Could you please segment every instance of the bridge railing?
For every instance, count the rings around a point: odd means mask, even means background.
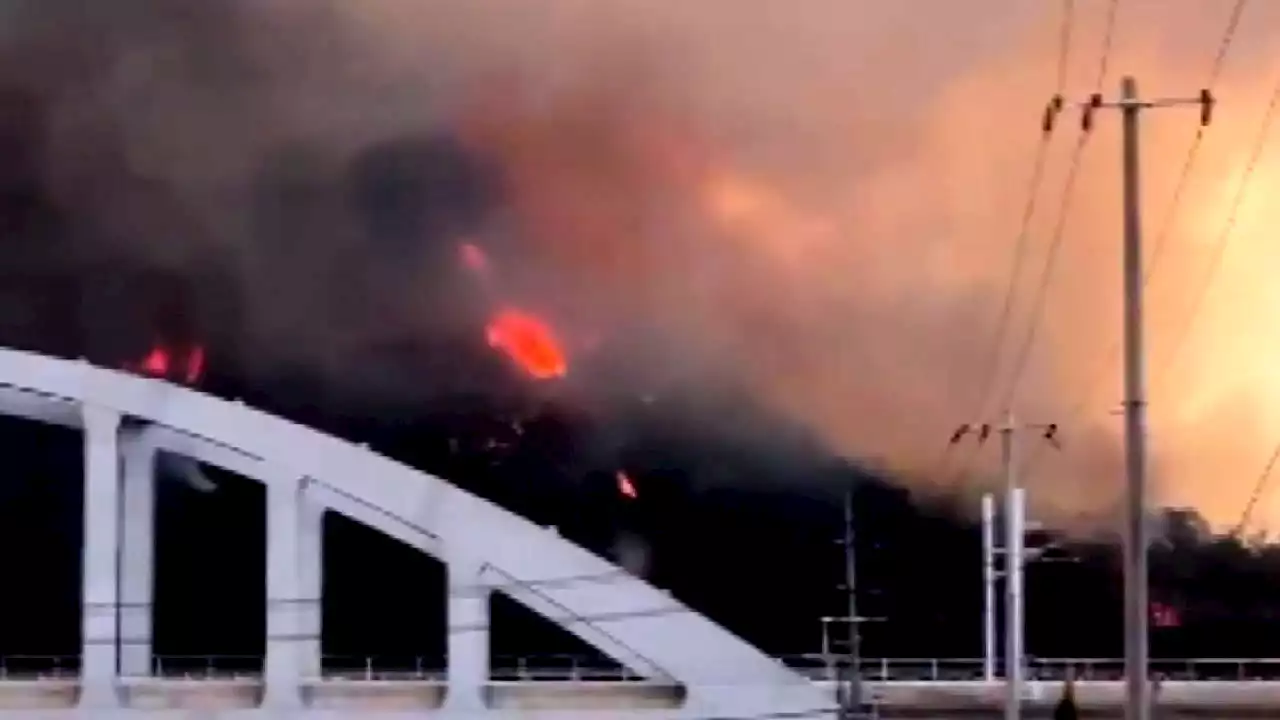
[[[626,669],[571,655],[543,655],[535,656],[493,656],[491,678],[496,681],[638,681],[644,679]],[[446,674],[444,658],[373,656],[329,656],[323,657],[323,678],[338,681],[401,680],[443,680]],[[1151,659],[1152,675],[1169,680],[1212,681],[1280,681],[1280,658],[1206,658],[1198,659]],[[872,681],[974,681],[983,680],[983,661],[975,658],[864,658],[861,664],[863,678]],[[208,655],[158,655],[153,658],[152,675],[167,678],[206,679],[258,678],[261,674],[262,656]],[[1120,680],[1123,676],[1123,660],[1108,658],[1032,658],[1028,660],[1028,679],[1062,680],[1070,673],[1080,680]],[[75,678],[79,672],[79,656],[0,655],[0,680]],[[833,679],[835,672],[819,653],[781,657],[785,663],[813,680]]]
[[[1150,659],[1150,671],[1153,676],[1171,680],[1206,681],[1221,680],[1244,681],[1280,681],[1280,658],[1199,658],[1195,659]],[[861,664],[862,676],[867,680],[894,681],[977,681],[983,679],[983,660],[976,658],[865,658]],[[1027,678],[1034,680],[1061,680],[1070,675],[1079,680],[1096,681],[1121,680],[1124,674],[1124,660],[1114,658],[1029,658],[1027,662]],[[827,665],[822,655],[810,654],[781,658],[788,664],[815,680],[833,678],[837,671]]]
[[[493,656],[490,677],[497,681],[639,681],[645,679],[624,667],[603,665],[598,661],[571,655],[540,655],[536,656]],[[353,656],[327,655],[322,658],[323,678],[337,680],[445,680],[446,661],[442,658],[379,656]],[[261,676],[263,657],[250,655],[157,655],[152,658],[152,675],[159,677],[195,679],[257,678]],[[76,678],[80,670],[80,656],[44,655],[2,655],[0,659],[0,680]]]

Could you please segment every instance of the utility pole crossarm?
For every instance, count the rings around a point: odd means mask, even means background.
[[[1068,105],[1074,106],[1081,111],[1081,129],[1088,133],[1093,129],[1096,112],[1103,109],[1117,109],[1123,111],[1137,111],[1162,108],[1195,106],[1200,109],[1199,119],[1201,127],[1206,127],[1212,123],[1213,114],[1217,101],[1211,90],[1204,88],[1194,97],[1174,97],[1145,100],[1138,98],[1136,92],[1129,94],[1122,92],[1117,100],[1107,101],[1101,93],[1092,94],[1084,101],[1069,103],[1060,95],[1056,95],[1046,104],[1042,121],[1042,130],[1047,133],[1054,129],[1058,117]]]

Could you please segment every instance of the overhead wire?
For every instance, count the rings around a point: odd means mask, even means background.
[[[1191,177],[1200,153],[1207,127],[1204,123],[1199,123],[1180,167],[1169,204],[1162,216],[1142,280],[1142,286],[1145,293],[1159,267],[1181,207]],[[1212,59],[1205,86],[1212,94],[1217,86],[1249,0],[1236,0],[1231,9],[1227,22]],[[1115,338],[1101,361],[1087,377],[1086,390],[1068,412],[1064,425],[1070,426],[1078,422],[1109,371],[1118,361],[1122,347],[1120,338]],[[1028,459],[1028,467],[1040,457],[1039,446],[1037,452]]]
[[[1175,338],[1172,348],[1153,384],[1157,389],[1175,366],[1203,309],[1205,301],[1220,270],[1225,253],[1235,235],[1235,229],[1253,177],[1269,140],[1276,110],[1280,102],[1280,81],[1276,82],[1264,114],[1262,126],[1254,142],[1249,159],[1238,183],[1228,211],[1227,218],[1212,247],[1209,267],[1196,289],[1188,312],[1183,315],[1185,320]]]
[[[1228,221],[1230,228],[1234,226],[1245,187],[1254,169],[1269,136],[1269,131],[1277,104],[1280,104],[1280,80],[1278,80],[1273,92],[1264,121],[1263,129],[1260,134],[1235,199]],[[1280,458],[1280,442],[1278,442],[1262,472],[1254,482],[1239,521],[1233,531],[1234,536],[1240,536],[1248,526],[1256,506],[1266,491],[1276,465]],[[1195,318],[1193,315],[1180,336],[1180,342],[1184,341]],[[1211,277],[1202,288],[1202,293],[1197,299],[1202,302],[1204,294],[1207,294],[1207,286],[1211,281]],[[1222,249],[1216,254],[1220,258]]]
[[[1081,133],[1072,151],[1056,221],[1050,240],[1045,261],[1033,296],[1028,329],[1016,351],[1011,380],[997,407],[1010,408],[1015,398],[1041,324],[1057,258],[1065,237],[1066,226],[1084,153],[1090,135],[1087,131]],[[1120,0],[1110,0],[1107,7],[1101,53],[1093,87],[1094,97],[1098,96],[1108,73],[1114,42],[1114,33]],[[984,416],[992,411],[988,408],[989,396],[995,385],[994,381],[999,376],[1001,343],[996,347],[994,361],[989,369],[988,384],[984,387],[981,408]],[[966,469],[976,451],[974,446],[964,462]],[[1062,106],[1060,93],[1055,100],[1059,111]]]
[[[1081,132],[1073,149],[1058,211],[1057,221],[1051,236],[1044,265],[1035,289],[1028,329],[1016,351],[1012,374],[1005,392],[1001,397],[1001,405],[1008,408],[1016,398],[1040,329],[1043,325],[1044,311],[1060,251],[1065,239],[1067,223],[1075,193],[1079,172],[1091,133],[1086,130]],[[1100,94],[1108,72],[1113,43],[1115,23],[1120,0],[1109,0],[1107,11],[1102,51],[1093,87],[1094,97]]]
[[[1170,204],[1165,213],[1153,245],[1146,272],[1143,279],[1144,290],[1161,258],[1169,235],[1180,207],[1188,180],[1191,175],[1206,133],[1207,125],[1201,123],[1196,126],[1195,133],[1186,153],[1176,180]],[[1249,0],[1236,0],[1229,14],[1226,27],[1216,49],[1204,87],[1212,92],[1218,84],[1229,52]],[[1112,353],[1119,353],[1119,341]]]
[[[985,415],[989,397],[999,375],[1001,353],[1008,333],[1017,294],[1018,282],[1025,262],[1031,234],[1031,223],[1034,218],[1043,181],[1054,124],[1047,118],[1041,129],[1040,140],[1037,145],[1027,194],[1023,207],[1014,246],[1010,270],[1007,277],[995,328],[987,350],[986,373],[979,386],[978,401],[979,416]],[[1074,21],[1074,0],[1064,0],[1060,33],[1055,93],[1055,104],[1065,90],[1066,74],[1070,58],[1070,46]]]
[[[1240,518],[1232,533],[1236,537],[1240,537],[1247,528],[1256,506],[1265,492],[1276,465],[1280,458],[1280,441],[1274,447],[1268,461],[1263,470],[1254,482],[1253,487]]]
[[[1046,116],[1034,154],[1030,176],[1015,239],[1011,261],[1000,306],[982,366],[987,370],[978,385],[977,402],[979,416],[986,413],[987,400],[998,377],[1001,353],[1009,327],[1018,287],[1018,283],[1026,257],[1031,225],[1038,205],[1053,129],[1048,113],[1053,111],[1053,104],[1060,105],[1065,88],[1070,59],[1075,12],[1075,0],[1063,0],[1059,24],[1054,99],[1046,112]],[[940,458],[933,464],[939,467],[939,474],[945,473],[954,443],[949,443],[942,448]]]
[[[1179,171],[1170,203],[1161,221],[1143,277],[1144,292],[1163,255],[1183,198],[1188,181],[1191,175],[1206,133],[1207,124],[1199,123]],[[1212,94],[1219,81],[1230,48],[1232,44],[1249,0],[1236,0],[1229,15],[1228,22],[1215,53],[1205,86]],[[1118,355],[1120,348],[1118,339],[1111,354]]]
[[[1075,0],[1063,0],[1059,31],[1058,54],[1057,58],[1055,92],[1061,94],[1065,89],[1069,64],[1075,14]]]

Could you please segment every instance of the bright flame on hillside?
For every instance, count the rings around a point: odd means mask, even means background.
[[[623,470],[618,470],[616,473],[617,486],[620,494],[625,498],[630,499],[634,499],[638,498],[638,492],[628,473]]]
[[[125,369],[153,377],[184,382],[188,384],[197,383],[203,377],[206,360],[204,348],[197,345],[183,352],[178,352],[157,344],[151,348],[145,356],[135,363],[126,363]]]
[[[490,346],[503,352],[533,378],[542,380],[564,377],[567,373],[567,360],[561,344],[549,324],[534,315],[518,309],[507,308],[500,311],[491,319],[486,328],[486,337]]]

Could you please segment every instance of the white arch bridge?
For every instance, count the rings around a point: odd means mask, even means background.
[[[71,685],[34,682],[22,693],[6,692],[0,702],[0,717],[58,718],[75,714],[124,720],[148,709],[182,717],[198,706],[201,718],[409,716],[434,705],[433,714],[460,717],[500,711],[489,676],[489,593],[502,592],[598,648],[658,689],[678,688],[682,702],[659,710],[608,710],[608,717],[693,718],[819,717],[829,714],[832,695],[668,595],[548,530],[443,481],[346,442],[243,405],[172,384],[92,366],[88,364],[0,348],[0,413],[84,430],[84,533],[81,673]],[[266,605],[267,646],[262,676],[246,681],[174,681],[151,677],[155,457],[159,449],[180,454],[265,483],[267,496]],[[340,692],[320,675],[321,517],[324,509],[336,511],[432,555],[447,564],[449,627],[445,681],[362,689],[363,698]],[[213,696],[239,698],[228,707]]]

